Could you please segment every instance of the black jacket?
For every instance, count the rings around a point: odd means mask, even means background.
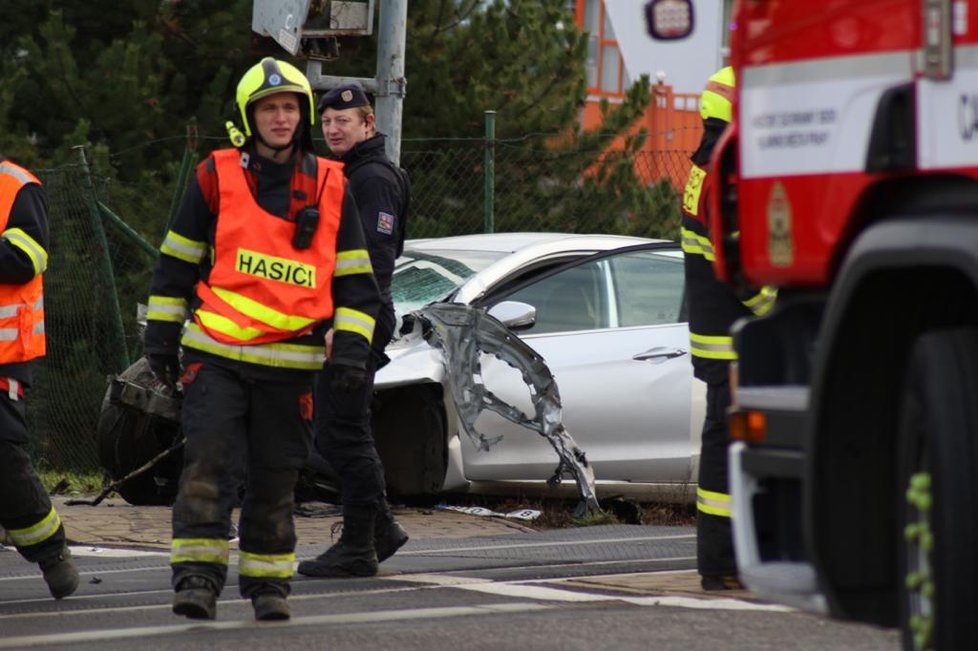
[[[388,159],[385,147],[386,136],[379,133],[357,144],[341,157],[352,194],[357,205],[373,269],[381,294],[383,305],[378,320],[373,349],[382,351],[394,330],[394,314],[391,293],[391,279],[396,258],[402,252],[409,201],[409,185],[406,173]]]
[[[737,320],[765,313],[771,307],[776,293],[770,288],[749,288],[741,295],[730,286],[717,278],[714,269],[714,256],[705,205],[703,201],[710,158],[717,142],[728,124],[714,117],[704,121],[704,133],[700,145],[690,158],[696,167],[691,172],[684,197],[682,220],[682,242],[685,258],[685,272],[692,359],[695,376],[710,384],[722,384],[728,381],[729,363],[734,358],[731,328]]]

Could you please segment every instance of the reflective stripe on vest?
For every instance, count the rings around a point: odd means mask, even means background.
[[[173,538],[171,545],[171,553],[170,560],[171,564],[192,562],[228,565],[229,555],[229,541],[221,538]]]
[[[18,548],[22,548],[38,544],[43,542],[55,535],[61,526],[61,521],[59,516],[53,507],[43,519],[31,526],[20,529],[9,529],[8,533],[11,539]]]
[[[270,214],[258,205],[250,189],[236,149],[213,152],[220,196],[212,267],[207,282],[199,282],[196,289],[201,305],[194,315],[197,325],[214,341],[232,346],[266,344],[293,338],[309,331],[318,323],[330,318],[333,312],[331,285],[336,263],[336,240],[346,182],[340,164],[317,158],[316,187],[321,188],[319,208],[320,219],[310,247],[298,250],[292,245],[295,223]]]
[[[181,340],[183,346],[203,351],[229,359],[273,367],[303,370],[319,370],[323,367],[325,356],[325,346],[277,343],[246,345],[225,344],[212,338],[195,323],[189,323]]]
[[[264,324],[270,328],[281,331],[293,333],[302,331],[315,324],[316,320],[304,317],[290,315],[277,311],[243,295],[216,287],[212,287],[213,292],[240,313]]]
[[[241,551],[239,555],[239,562],[238,567],[239,575],[255,578],[273,578],[288,579],[294,575],[295,553],[281,554],[263,554]]]
[[[694,356],[707,359],[722,360],[736,360],[737,356],[733,346],[733,339],[731,336],[717,335],[702,335],[690,332],[691,354]]]
[[[12,208],[18,193],[25,184],[34,183],[40,185],[40,181],[30,172],[8,161],[0,162],[0,233],[9,244],[28,255],[36,272],[35,277],[23,284],[0,284],[0,364],[23,362],[45,355],[46,349],[42,273],[47,264],[47,251],[19,228],[7,229]]]
[[[707,514],[727,518],[731,517],[731,495],[717,492],[709,491],[697,487],[697,510]]]

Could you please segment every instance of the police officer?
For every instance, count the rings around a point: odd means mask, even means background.
[[[385,150],[386,136],[376,131],[374,112],[362,87],[353,82],[333,88],[322,96],[318,104],[324,137],[331,153],[341,160],[360,214],[373,269],[381,292],[383,306],[377,320],[366,382],[355,394],[339,395],[331,388],[332,364],[328,364],[317,386],[315,444],[342,481],[343,532],[339,541],[317,558],[300,562],[298,570],[301,574],[320,577],[355,576],[374,576],[378,565],[408,541],[408,535],[393,517],[386,500],[383,468],[370,430],[370,408],[374,371],[388,361],[384,350],[394,331],[395,319],[390,287],[395,258],[402,252],[409,197],[409,184],[405,173],[388,159]]]
[[[67,549],[64,527],[32,465],[28,452],[29,437],[25,419],[24,391],[31,381],[30,361],[46,353],[42,275],[47,266],[48,225],[46,196],[40,181],[29,171],[0,155],[0,523],[24,558],[39,565],[52,596],[58,600],[69,595],[77,589],[80,577]]]
[[[703,203],[708,176],[707,167],[715,145],[732,118],[732,100],[735,83],[733,68],[726,67],[711,76],[701,96],[700,110],[704,131],[699,147],[691,157],[693,163],[684,192],[681,236],[684,255],[692,360],[695,376],[707,384],[707,405],[702,437],[697,494],[697,557],[702,589],[707,590],[740,589],[732,541],[727,460],[728,434],[726,411],[730,404],[729,365],[736,358],[730,328],[737,319],[765,313],[773,306],[775,291],[765,288],[740,296],[730,286],[716,279],[713,264],[715,259]]]
[[[239,528],[239,585],[241,596],[251,599],[258,620],[286,619],[296,540],[293,519],[294,490],[299,471],[308,457],[313,413],[312,380],[325,361],[324,335],[330,323],[334,331],[330,379],[339,391],[358,391],[365,381],[379,298],[356,209],[340,164],[313,155],[309,128],[315,123],[314,99],[308,79],[293,65],[268,57],[246,71],[235,92],[237,121],[227,123],[234,148],[215,150],[201,163],[164,240],[152,282],[145,342],[150,368],[163,383],[182,383],[182,428],[186,438],[184,467],[174,508],[171,559],[175,614],[211,620],[228,572],[230,518],[237,496],[237,476],[246,477]]]

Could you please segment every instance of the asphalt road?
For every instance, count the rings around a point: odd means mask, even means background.
[[[230,649],[253,648],[306,649],[490,650],[509,649],[681,649],[685,651],[732,649],[876,650],[900,648],[897,632],[833,621],[766,603],[743,591],[721,595],[699,591],[695,571],[695,540],[692,528],[618,525],[538,532],[521,532],[475,537],[415,539],[382,566],[382,575],[369,579],[318,580],[296,577],[290,602],[294,618],[284,623],[255,623],[250,604],[238,597],[234,564],[214,622],[199,623],[172,615],[166,550],[75,546],[83,583],[76,595],[57,603],[50,598],[37,570],[9,549],[0,552],[0,649],[45,648],[86,649]],[[304,545],[297,551],[300,558],[320,553],[324,545]]]

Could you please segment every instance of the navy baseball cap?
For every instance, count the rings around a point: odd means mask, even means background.
[[[358,83],[348,83],[332,88],[320,97],[317,107],[317,111],[321,113],[327,108],[332,108],[340,110],[367,105],[370,103],[362,86]]]

